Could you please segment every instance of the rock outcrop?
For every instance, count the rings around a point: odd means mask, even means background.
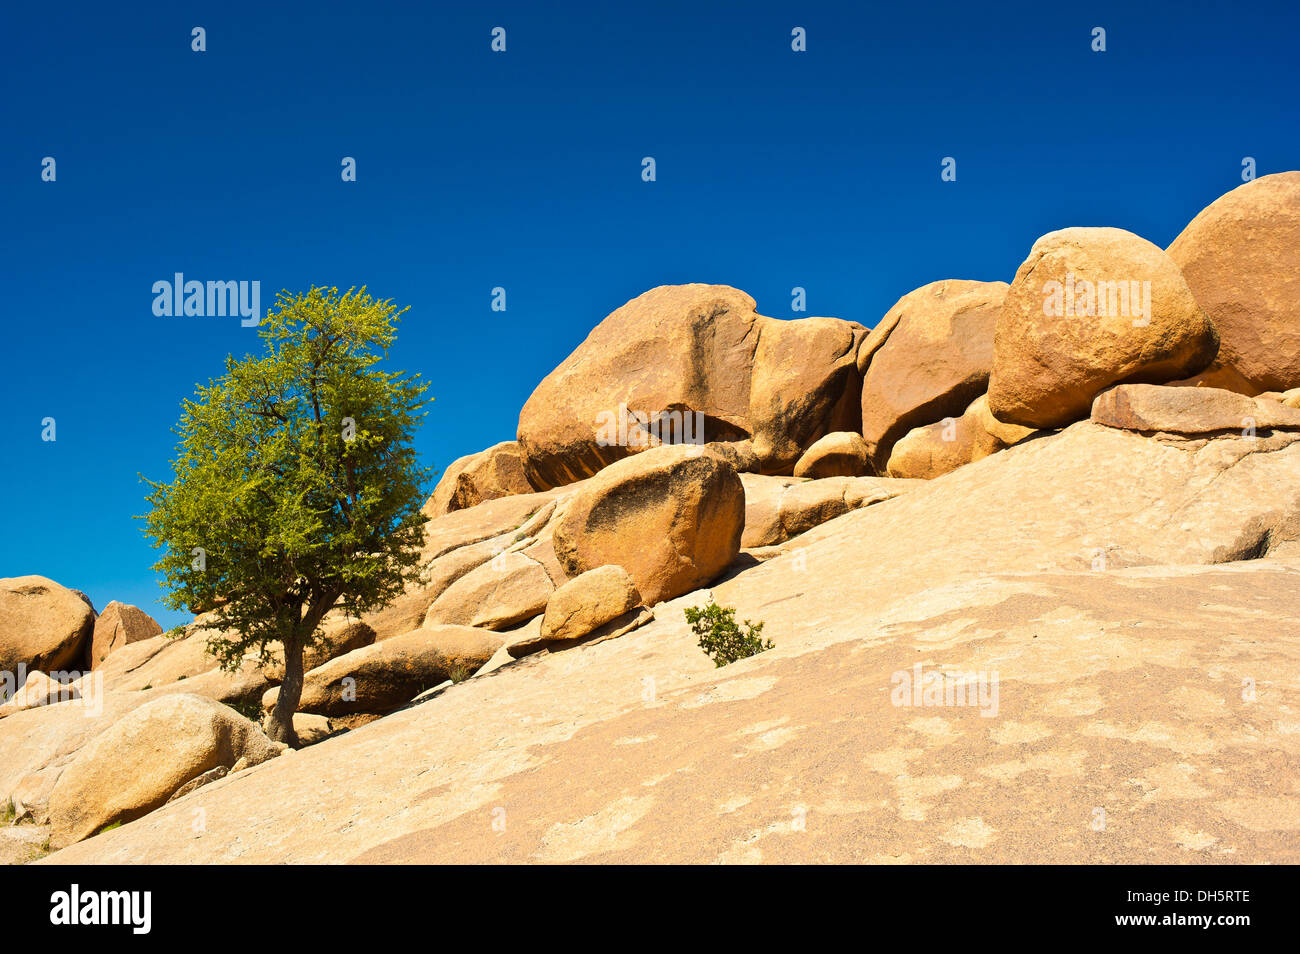
[[[1035,430],[1003,423],[994,418],[988,408],[987,395],[980,395],[960,417],[947,419],[912,430],[894,445],[887,467],[889,477],[932,479],[1004,449],[1028,437]]]
[[[504,637],[487,630],[455,625],[436,625],[420,629],[350,652],[306,673],[298,711],[328,716],[344,716],[358,713],[384,714],[408,702],[421,692],[450,678],[466,678],[487,662],[504,643]],[[274,707],[279,691],[276,687],[264,695],[261,706],[268,711]]]
[[[165,804],[180,787],[214,769],[251,766],[276,756],[284,749],[266,738],[258,727],[225,705],[196,696],[180,694],[157,699],[123,717],[83,748],[61,776],[50,795],[51,847],[59,848],[87,838],[109,824],[130,822]]]
[[[0,673],[16,674],[20,670],[49,672],[79,669],[94,626],[94,609],[76,593],[44,577],[34,575],[0,579]]]
[[[516,441],[500,443],[478,453],[461,457],[448,466],[439,481],[425,509],[426,516],[433,517],[475,506],[485,501],[512,495],[533,493],[534,489],[528,481],[524,470],[522,453]]]
[[[90,660],[92,669],[103,663],[108,654],[128,644],[155,637],[162,633],[161,625],[141,609],[133,605],[111,600],[94,622]]]
[[[988,390],[989,408],[1000,421],[1035,428],[1058,428],[1087,417],[1095,395],[1117,383],[1160,383],[1188,377],[1206,369],[1218,351],[1218,337],[1212,324],[1201,309],[1173,259],[1155,245],[1131,233],[1115,228],[1071,228],[1049,233],[1038,240],[1017,273],[996,322],[993,369]]]
[[[627,571],[616,565],[606,565],[588,571],[569,581],[555,592],[547,604],[541,627],[541,638],[549,644],[579,639],[631,611],[641,603],[641,596]]]
[[[918,482],[874,477],[834,477],[811,480],[752,474],[743,474],[742,481],[745,491],[746,512],[742,546],[747,549],[761,548],[783,543],[821,524],[854,510],[891,499],[911,489]]]
[[[90,674],[30,672],[20,696],[0,707],[0,795],[22,820],[50,826],[58,863],[803,861],[1300,863],[1300,819],[1285,783],[1300,755],[1290,690],[1300,679],[1293,635],[1300,623],[1300,386],[1290,379],[1294,275],[1260,287],[1291,261],[1298,173],[1236,190],[1198,216],[1168,253],[1120,229],[1067,229],[1041,238],[1011,284],[943,281],[906,294],[870,335],[852,321],[765,319],[742,291],[701,285],[656,288],[616,311],[538,388],[521,415],[519,440],[455,462],[427,505],[420,577],[391,605],[358,621],[333,613],[309,661],[296,727],[306,748],[284,759],[257,727],[215,700],[274,707],[283,671],[274,653],[223,673],[203,651],[216,617],[201,616],[178,637],[118,638],[123,608],[105,608],[106,652]],[[90,646],[57,583],[0,583],[0,646],[19,661]],[[684,611],[713,603],[761,626],[774,647],[715,669]],[[701,414],[700,443],[665,447],[658,412]],[[185,822],[198,810],[222,820],[196,839]],[[31,846],[11,837],[0,852],[26,857]]]
[[[857,429],[859,388],[853,354],[866,329],[831,317],[782,321],[759,315],[752,297],[729,286],[695,284],[655,287],[625,304],[597,325],[582,344],[538,385],[520,413],[518,439],[531,485],[549,489],[595,475],[605,467],[659,441],[666,443],[738,442],[755,455],[753,466],[770,470],[792,467],[802,450],[828,432]]]
[[[859,434],[852,432],[833,432],[818,440],[804,452],[795,465],[793,472],[795,477],[815,479],[827,477],[859,477],[873,472],[866,443]]]
[[[1197,302],[1214,324],[1220,336],[1219,365],[1245,383],[1236,387],[1221,381],[1210,383],[1251,393],[1300,387],[1300,260],[1300,171],[1263,176],[1230,191],[1199,213],[1168,248],[1169,258],[1179,266]]]
[[[1299,861],[1290,795],[1277,787],[1295,753],[1289,688],[1300,676],[1291,634],[1300,628],[1300,562],[1287,554],[1286,519],[1295,513],[1300,434],[1167,441],[1085,422],[1015,446],[881,504],[851,512],[807,532],[798,545],[715,586],[661,606],[652,622],[618,639],[530,658],[364,727],[199,791],[132,824],[61,852],[52,863],[300,862],[833,861],[1060,863]],[[680,612],[711,597],[764,625],[777,648],[718,670],[699,650]],[[976,688],[962,705],[925,705],[899,690],[919,666],[950,684]],[[229,821],[196,841],[186,824],[196,806]],[[1098,806],[1124,826],[1091,827]],[[509,820],[503,833],[488,823],[502,805]],[[424,772],[431,764],[448,767],[436,780]]]
[[[553,530],[554,552],[568,576],[573,577],[606,564],[624,566],[647,606],[705,585],[729,565],[739,552],[745,517],[745,496],[742,481],[728,462],[697,447],[664,447],[650,450],[605,468],[571,499]]]
[[[1093,404],[1091,419],[1097,423],[1116,428],[1147,433],[1166,433],[1184,435],[1209,435],[1238,433],[1247,438],[1272,430],[1300,431],[1300,411],[1266,398],[1252,398],[1235,392],[1212,388],[1165,387],[1154,385],[1121,385],[1100,394]]]
[[[993,357],[995,327],[1009,287],[1005,282],[947,280],[933,283],[908,293],[891,308],[872,331],[859,350],[858,365],[863,375],[862,400],[862,429],[875,473],[884,474],[894,444],[912,429],[962,414],[972,401],[987,390]]]

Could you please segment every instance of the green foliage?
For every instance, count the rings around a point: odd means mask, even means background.
[[[266,654],[271,643],[305,646],[317,640],[320,618],[337,605],[355,616],[388,603],[416,573],[423,521],[420,510],[432,472],[420,466],[411,441],[428,400],[418,375],[381,370],[401,314],[389,300],[373,300],[365,291],[315,288],[304,294],[281,293],[259,330],[265,353],[226,361],[225,374],[183,402],[171,483],[149,481],[151,512],[144,518],[146,532],[164,553],[154,569],[161,574],[167,607],[198,612],[214,608],[216,631],[206,646],[226,670],[237,669],[247,653]]]
[[[107,824],[98,830],[95,834],[97,835],[120,828],[123,823],[119,820],[114,822]]]
[[[743,631],[735,620],[735,609],[721,607],[711,601],[706,607],[691,607],[685,609],[685,617],[693,632],[698,638],[699,647],[720,667],[773,648],[773,641],[760,638],[764,623],[753,624],[746,618]]]
[[[470,667],[462,663],[457,663],[451,669],[448,674],[448,678],[455,684],[459,684],[473,675],[474,670]]]
[[[260,724],[263,719],[263,711],[261,705],[260,700],[256,699],[237,701],[226,704],[231,708],[238,712],[241,716],[255,724]]]

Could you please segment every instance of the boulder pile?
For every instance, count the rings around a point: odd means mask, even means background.
[[[24,823],[46,826],[55,849],[84,840],[120,845],[178,799],[219,802],[226,791],[308,790],[333,769],[332,751],[379,763],[386,724],[407,753],[438,729],[417,729],[421,711],[447,713],[463,736],[496,753],[510,727],[589,756],[633,793],[649,788],[622,753],[659,737],[667,773],[728,776],[747,754],[779,747],[805,716],[759,712],[760,676],[699,692],[680,608],[715,599],[765,622],[777,648],[735,668],[792,675],[781,697],[821,726],[823,753],[838,752],[855,705],[873,705],[883,690],[861,674],[884,672],[946,646],[997,638],[992,655],[1031,687],[1071,674],[1057,695],[1025,690],[994,742],[1025,744],[1049,737],[1052,719],[1074,718],[1068,738],[1168,738],[1163,716],[1098,727],[1142,653],[1134,633],[1102,634],[1088,623],[1129,605],[1124,594],[1159,577],[1155,663],[1189,722],[1218,715],[1193,676],[1167,677],[1211,635],[1182,633],[1160,605],[1206,619],[1228,596],[1205,602],[1179,580],[1212,565],[1272,561],[1248,579],[1271,597],[1293,582],[1300,555],[1300,172],[1264,177],[1234,190],[1198,214],[1166,250],[1119,228],[1064,228],[1036,240],[1009,282],[945,279],[905,293],[872,328],[834,318],[769,319],[742,290],[707,284],[655,287],[613,311],[541,382],[521,410],[516,438],[452,462],[427,503],[420,577],[389,605],[358,620],[331,613],[308,654],[297,730],[310,751],[284,759],[253,720],[277,701],[284,664],[274,651],[223,672],[206,651],[211,615],[169,634],[139,608],[113,601],[99,615],[82,594],[38,575],[0,580],[0,797]],[[892,804],[908,826],[925,822],[926,792],[946,791],[947,775],[906,780],[905,763],[961,734],[940,719],[902,721],[887,710],[872,717],[873,749],[849,776],[894,779],[826,804]],[[512,765],[550,779],[549,755],[461,753],[438,737],[442,764],[474,763],[454,795],[422,782],[449,825]],[[581,858],[589,819],[638,817],[655,798],[642,792],[565,824],[510,830],[541,859]],[[945,765],[984,765],[978,786],[1019,785],[1020,773],[1061,772],[1093,758],[1084,746],[987,765],[975,732]],[[938,840],[965,850],[996,835],[974,815],[954,819]],[[750,713],[716,741],[696,711],[718,700]],[[669,707],[640,682],[645,659],[685,681]],[[595,775],[576,791],[562,765],[552,781],[555,804],[590,800]],[[1213,664],[1274,659],[1253,635]],[[1197,786],[1157,765],[1145,776],[1152,791]],[[335,817],[329,832],[358,850],[381,849]],[[723,785],[694,814],[748,803]],[[475,833],[451,830],[446,850],[474,858]],[[689,726],[693,745],[671,741],[667,712]],[[1272,731],[1261,716],[1239,743],[1248,749]],[[808,684],[812,672],[849,693],[838,699]],[[1242,840],[1246,857],[1269,857],[1268,839]],[[387,774],[398,788],[424,773],[410,765]],[[1101,587],[1080,580],[1112,569],[1130,574]],[[623,721],[593,741],[578,726]],[[712,763],[691,762],[694,745],[714,746]],[[1104,670],[1116,678],[1102,694],[1088,680]],[[1231,611],[1242,626],[1260,616],[1259,606]],[[1233,816],[1268,823],[1252,802]],[[1141,757],[1111,755],[1098,764],[1143,764]],[[264,805],[286,827],[309,824]],[[1220,836],[1191,831],[1184,840],[1207,845]],[[406,825],[404,812],[388,812],[381,825]],[[534,806],[546,796],[516,783]],[[171,844],[160,822],[149,837]]]

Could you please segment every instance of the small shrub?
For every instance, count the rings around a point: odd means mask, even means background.
[[[448,672],[448,677],[454,684],[458,684],[464,681],[473,675],[474,670],[465,664],[457,664]]]
[[[762,640],[761,635],[764,623],[760,622],[755,624],[746,619],[743,623],[744,629],[735,622],[735,608],[724,608],[711,601],[707,607],[693,607],[685,609],[685,617],[693,632],[699,639],[698,645],[714,662],[716,667],[721,667],[741,659],[750,657],[774,647],[771,640]]]
[[[95,833],[98,834],[102,834],[106,832],[114,830],[122,826],[122,822],[118,820],[104,826]]]

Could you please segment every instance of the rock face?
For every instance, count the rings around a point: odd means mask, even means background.
[[[980,395],[959,418],[951,418],[912,430],[894,445],[887,467],[889,477],[932,479],[1009,447],[1033,433],[1033,429],[1006,424],[994,418],[988,408],[987,395]]]
[[[867,331],[861,325],[832,318],[811,317],[790,321],[759,319],[748,415],[753,427],[753,450],[760,470],[765,473],[788,474],[805,449],[829,433],[859,430],[861,379],[856,367],[856,352]]]
[[[561,489],[503,497],[483,502],[473,507],[433,517],[425,524],[425,541],[421,556],[421,578],[388,606],[366,615],[362,620],[375,629],[377,641],[404,634],[420,627],[434,602],[452,585],[472,571],[510,550],[531,549],[553,513],[556,500],[581,488],[579,483]],[[423,511],[428,517],[433,511],[432,498]]]
[[[1275,430],[1300,431],[1300,411],[1264,398],[1253,398],[1226,390],[1210,388],[1165,387],[1153,385],[1121,385],[1100,394],[1093,404],[1091,419],[1096,423],[1131,431],[1188,435],[1204,435],[1234,432],[1246,435]]]
[[[502,552],[456,580],[432,604],[424,620],[424,624],[450,624],[479,627],[496,630],[508,628],[543,612],[555,586],[544,565],[522,552]]]
[[[308,672],[305,676],[299,711],[329,716],[342,716],[357,713],[380,714],[389,712],[412,699],[422,691],[460,674],[469,675],[485,664],[504,643],[504,637],[486,630],[454,625],[437,625],[420,629],[350,652]],[[268,691],[262,698],[263,709],[273,709],[279,691],[277,687]]]
[[[21,665],[29,671],[40,670],[47,673],[80,668],[86,645],[93,630],[94,610],[74,592],[40,575],[0,579],[0,672],[16,673]]]
[[[834,476],[857,477],[873,472],[869,460],[867,445],[859,434],[852,432],[833,432],[815,442],[798,460],[793,471],[795,477],[815,479]]]
[[[741,477],[745,492],[746,510],[742,546],[748,549],[777,545],[850,511],[882,502],[906,492],[920,482],[870,477],[833,477],[813,480],[744,473]]]
[[[516,441],[500,443],[479,453],[459,458],[448,467],[439,481],[425,509],[426,516],[434,517],[458,510],[473,507],[485,501],[518,494],[530,494],[535,491],[525,476],[521,451]]]
[[[22,686],[16,689],[11,698],[4,698],[3,689],[0,687],[0,718],[28,709],[80,699],[80,680],[71,680],[67,682],[59,682],[51,679],[45,674],[38,671],[29,673]]]
[[[729,286],[694,284],[654,288],[629,302],[605,318],[570,356],[540,383],[521,411],[518,435],[529,483],[538,488],[558,487],[586,477],[644,447],[648,424],[657,414],[675,415],[658,426],[665,443],[683,443],[675,436],[682,433],[694,443],[749,442],[759,458],[755,466],[789,468],[808,445],[831,430],[856,430],[859,379],[853,366],[853,352],[865,330],[858,324],[825,317],[781,321],[758,315],[753,298]]]
[[[94,622],[91,646],[91,669],[100,665],[110,653],[128,644],[157,636],[162,633],[162,626],[137,606],[111,601]]]
[[[131,643],[112,653],[97,668],[96,673],[102,672],[105,687],[116,692],[131,692],[151,690],[158,692],[181,692],[203,696],[232,705],[256,701],[270,684],[278,680],[273,662],[264,670],[252,655],[246,658],[237,671],[229,673],[220,670],[215,660],[206,650],[207,639],[218,631],[202,626],[190,626],[184,635],[173,638],[161,635]]]
[[[1242,376],[1255,392],[1271,390],[1286,390],[1300,386],[1300,242],[1300,172],[1292,171],[1258,178],[1231,191],[1200,212],[1167,249],[1170,257],[1181,269],[1196,300],[1215,325],[1221,339],[1219,363]]]
[[[541,627],[541,638],[547,642],[560,642],[582,638],[602,626],[632,610],[640,604],[641,596],[627,571],[616,565],[605,565],[581,574],[557,589],[547,604]]]
[[[1057,428],[1087,417],[1095,395],[1115,383],[1160,383],[1188,377],[1206,369],[1218,350],[1218,337],[1173,260],[1159,248],[1129,232],[1111,228],[1069,228],[1040,237],[1017,273],[998,318],[988,396],[991,413],[1004,422],[1035,428]]]
[[[256,726],[226,706],[197,696],[176,694],[149,703],[128,714],[86,745],[63,773],[50,796],[51,846],[57,848],[85,839],[110,823],[130,822],[163,805],[184,784],[220,766],[229,769],[239,763],[253,765],[278,755],[283,748],[267,739]]]
[[[237,778],[212,785],[129,826],[65,850],[49,863],[536,861],[1094,863],[1297,862],[1300,824],[1285,784],[1297,753],[1292,688],[1300,678],[1293,633],[1300,631],[1300,560],[1287,555],[1286,520],[1295,513],[1300,434],[1164,441],[1081,421],[811,530],[793,547],[718,584],[660,607],[654,621],[625,636],[554,656],[543,654]],[[710,597],[765,625],[777,648],[718,670],[700,651],[681,614]],[[897,692],[916,667],[991,692],[964,705],[929,705]],[[197,840],[187,825],[196,806],[224,821]],[[486,822],[504,804],[511,819],[502,833]],[[1099,805],[1113,822],[1103,832],[1089,827]],[[798,808],[807,828],[793,833],[788,821]]]
[[[570,578],[609,563],[625,567],[647,606],[702,586],[721,572],[738,555],[745,519],[744,487],[732,466],[713,454],[691,447],[659,447],[612,465],[593,478],[571,501],[553,531],[554,553]]]
[[[1009,287],[1005,282],[949,280],[936,282],[908,293],[891,308],[863,343],[857,360],[864,376],[862,391],[862,429],[875,473],[884,473],[894,444],[912,429],[962,414],[971,402],[986,390],[993,361],[995,328]]]

